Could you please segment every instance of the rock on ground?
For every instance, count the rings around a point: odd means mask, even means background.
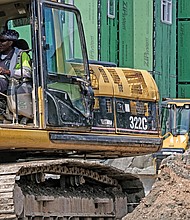
[[[134,174],[138,176],[142,183],[144,188],[144,192],[146,196],[147,195],[151,189],[153,184],[155,181],[157,175],[156,172],[153,155],[152,154],[148,154],[148,155],[139,156],[131,157],[127,157],[116,159],[110,159],[104,162],[107,164],[113,167],[115,167],[128,173]]]
[[[110,159],[104,162],[107,164],[111,166],[119,168],[121,170],[134,174],[140,174],[147,175],[145,174],[151,175],[155,175],[155,171],[153,162],[153,158],[152,154],[148,154],[148,155],[139,156],[131,157],[127,157],[116,159]]]
[[[179,154],[170,156],[162,161],[161,167],[161,171],[158,176],[156,181],[153,186],[149,194],[141,200],[140,204],[135,208],[133,212],[126,215],[122,220],[135,220],[133,219],[142,220],[190,220],[190,149],[183,154]]]

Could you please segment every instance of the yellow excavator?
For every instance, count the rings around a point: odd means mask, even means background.
[[[174,154],[179,153],[181,154],[185,152],[189,147],[189,142],[190,120],[190,100],[188,99],[174,98],[176,99],[169,98],[164,100],[161,103],[161,128],[163,139],[163,145],[160,151],[159,151],[154,154],[156,161],[157,172],[158,170],[162,160],[168,156]]]
[[[154,153],[158,151],[162,145],[162,139],[160,134],[158,110],[159,94],[155,81],[148,71],[110,66],[103,62],[99,65],[91,60],[89,64],[80,13],[76,7],[58,1],[40,0],[0,0],[0,27],[1,31],[8,29],[16,30],[20,34],[20,38],[15,44],[21,51],[20,58],[23,53],[28,53],[31,58],[32,73],[31,78],[24,78],[22,72],[20,79],[7,78],[9,84],[7,92],[0,95],[0,219],[111,219],[120,219],[136,206],[142,197],[142,184],[137,177],[101,163],[100,159],[116,158]],[[20,65],[22,70],[22,61]]]

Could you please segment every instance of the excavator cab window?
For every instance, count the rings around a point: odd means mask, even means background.
[[[11,123],[17,123],[26,124],[28,121],[33,122],[33,117],[32,94],[32,79],[31,75],[26,78],[23,77],[23,67],[22,60],[24,56],[28,58],[32,57],[32,53],[30,49],[31,47],[31,30],[30,19],[25,17],[26,18],[15,18],[9,19],[6,23],[6,29],[15,30],[19,33],[19,39],[13,43],[14,47],[18,48],[19,53],[18,57],[17,64],[21,70],[21,76],[16,79],[16,77],[12,77],[8,76],[6,77],[8,82],[8,88],[4,95],[6,101],[6,105],[1,110],[2,119],[2,123],[10,124]],[[30,62],[30,67],[32,67],[32,62]]]
[[[161,129],[162,135],[167,134],[165,133],[169,132],[169,115],[170,109],[165,107],[162,107],[161,110]]]
[[[88,79],[89,75],[86,55],[85,54],[86,52],[83,46],[84,37],[81,34],[81,27],[78,26],[78,15],[74,12],[62,7],[57,7],[56,2],[54,5],[50,4],[43,4],[43,26],[42,30],[45,46],[45,61],[47,69],[45,73],[45,78],[47,87],[45,89],[47,98],[46,107],[46,122],[48,126],[63,127],[79,127],[90,126],[90,121],[89,119],[91,114],[90,105],[90,92]]]
[[[168,105],[167,107],[163,107],[162,110],[161,124],[162,126],[162,135],[166,134],[167,132],[171,132],[173,135],[184,134],[189,132],[190,120],[190,111],[189,107],[172,105]]]
[[[92,123],[93,92],[90,85],[89,69],[85,42],[81,20],[80,13],[74,6],[64,4],[54,1],[48,1],[40,0],[38,1],[27,1],[22,4],[7,3],[9,8],[11,8],[11,16],[7,15],[5,19],[0,18],[2,29],[13,29],[20,33],[19,39],[23,39],[27,43],[30,50],[29,54],[32,59],[32,94],[30,91],[30,99],[27,99],[29,104],[30,112],[30,117],[33,121],[35,126],[46,127],[48,126],[62,128],[90,128]],[[14,104],[9,111],[18,118],[20,114],[17,110],[21,107],[17,103],[25,103],[15,99]],[[2,10],[7,10],[7,6],[3,6]],[[14,120],[11,116],[10,124]],[[20,118],[16,123],[20,123]],[[43,113],[39,113],[42,109]]]
[[[183,135],[184,134],[188,132],[189,130],[190,117],[190,113],[189,109],[187,109],[183,107],[177,107],[176,109],[172,109],[171,114],[171,129],[172,133],[181,134]]]

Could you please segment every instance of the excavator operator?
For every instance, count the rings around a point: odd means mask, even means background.
[[[7,31],[3,31],[0,35],[0,92],[5,93],[8,87],[8,82],[7,77],[12,77],[17,79],[21,78],[21,65],[22,67],[23,78],[31,78],[31,72],[30,59],[29,55],[25,52],[22,53],[22,66],[20,62],[21,51],[20,49],[16,47],[16,43],[19,37],[19,33],[17,31],[13,30],[5,30]]]

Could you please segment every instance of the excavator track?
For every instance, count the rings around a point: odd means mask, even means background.
[[[1,164],[0,169],[0,219],[20,219],[27,220],[32,219],[36,220],[43,219],[59,220],[64,219],[101,219],[120,219],[130,211],[130,206],[138,203],[143,195],[142,191],[143,189],[142,184],[136,176],[126,173],[113,167],[107,166],[99,162],[73,159],[58,159],[56,160],[47,160],[20,162],[9,164]]]

